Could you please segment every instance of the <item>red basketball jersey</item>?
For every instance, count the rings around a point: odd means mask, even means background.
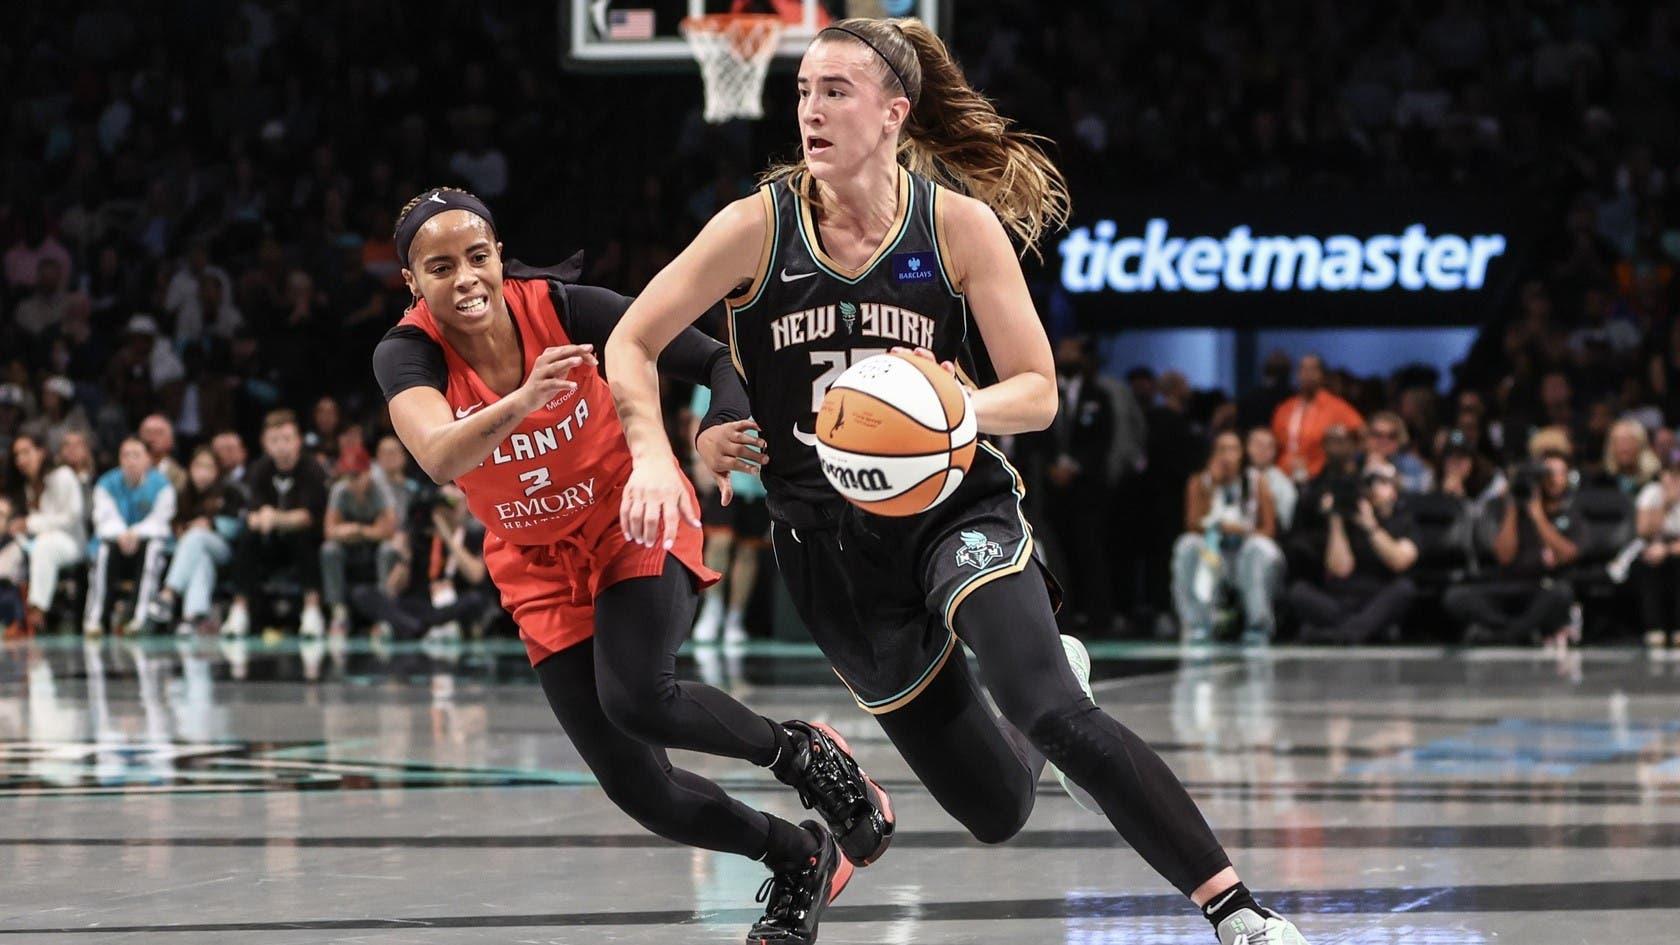
[[[631,473],[631,459],[607,384],[597,368],[584,367],[570,372],[579,388],[561,394],[526,417],[478,467],[455,480],[465,493],[470,509],[490,532],[515,545],[547,545],[573,533],[596,503],[606,499]],[[573,343],[562,329],[545,279],[505,279],[502,292],[523,344],[525,377],[544,348]],[[444,355],[449,373],[445,397],[459,420],[501,399],[448,344],[424,300],[417,301],[400,323],[419,328],[438,343]]]

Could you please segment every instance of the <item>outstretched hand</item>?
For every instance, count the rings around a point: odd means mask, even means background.
[[[721,504],[727,506],[733,497],[729,477],[730,472],[740,472],[759,476],[762,465],[768,461],[761,430],[754,419],[748,419],[715,425],[699,434],[695,444],[697,456],[704,467],[713,477],[719,490]]]

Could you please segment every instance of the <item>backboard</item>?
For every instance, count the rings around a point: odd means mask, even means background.
[[[729,12],[776,13],[788,21],[776,58],[798,60],[817,30],[831,21],[854,16],[886,17],[917,16],[942,36],[948,33],[949,0],[562,0],[561,45],[565,63],[569,68],[608,71],[663,71],[680,68],[695,69],[692,53],[678,26],[685,17]]]

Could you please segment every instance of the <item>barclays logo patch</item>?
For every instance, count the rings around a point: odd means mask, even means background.
[[[915,282],[935,278],[936,266],[932,253],[902,253],[892,256],[894,279],[899,282]]]

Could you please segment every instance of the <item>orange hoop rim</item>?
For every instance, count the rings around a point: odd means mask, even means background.
[[[787,21],[775,14],[753,13],[715,13],[683,18],[679,23],[682,30],[723,31],[737,25],[741,26],[779,24],[785,26]]]

